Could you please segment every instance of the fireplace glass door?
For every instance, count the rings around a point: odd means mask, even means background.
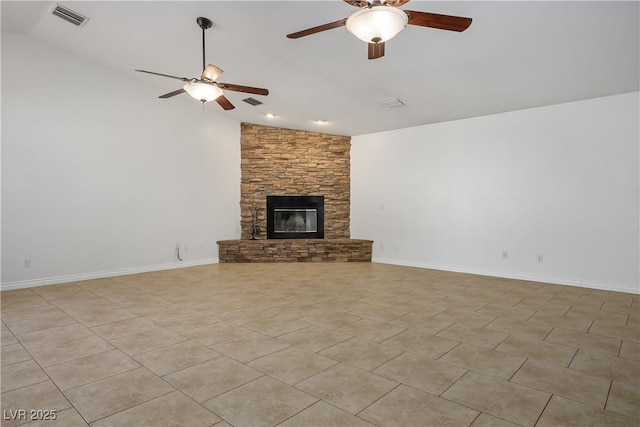
[[[324,238],[324,196],[267,196],[267,209],[266,213],[267,239],[313,239]]]
[[[317,233],[317,209],[296,209],[276,208],[274,211],[274,233]]]

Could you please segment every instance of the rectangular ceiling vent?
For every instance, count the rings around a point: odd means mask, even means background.
[[[263,104],[262,102],[258,100],[251,97],[248,98],[244,99],[243,100],[243,101],[253,106],[257,106]]]
[[[85,25],[88,20],[88,18],[63,6],[59,4],[55,4],[51,11],[52,14],[76,26],[81,27]]]
[[[397,98],[389,98],[385,99],[382,99],[378,101],[385,107],[390,108],[400,107],[405,105],[404,103]]]

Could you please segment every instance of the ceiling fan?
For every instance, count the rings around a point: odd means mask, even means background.
[[[180,80],[187,83],[183,87],[174,91],[159,96],[159,98],[169,98],[180,94],[186,92],[195,99],[203,103],[214,100],[225,110],[230,110],[236,108],[224,95],[223,90],[235,91],[266,96],[270,92],[266,89],[239,85],[235,84],[218,82],[216,80],[223,72],[223,70],[211,64],[206,65],[205,56],[205,30],[212,27],[212,21],[203,17],[198,17],[196,21],[198,25],[202,30],[202,49],[203,71],[200,78],[191,78],[181,77],[149,71],[137,69],[134,71],[146,73]]]
[[[339,27],[346,26],[348,31],[360,39],[368,43],[368,59],[376,59],[385,55],[385,42],[392,38],[404,28],[406,24],[452,31],[461,32],[468,28],[472,22],[471,18],[453,16],[398,9],[411,0],[343,0],[344,2],[361,9],[347,18],[333,22],[303,30],[287,35],[288,38],[295,39]]]

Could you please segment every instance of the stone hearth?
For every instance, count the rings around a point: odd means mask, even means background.
[[[344,239],[275,239],[253,240],[230,240],[218,241],[220,262],[229,263],[260,262],[371,262],[372,241],[368,240],[350,239]]]

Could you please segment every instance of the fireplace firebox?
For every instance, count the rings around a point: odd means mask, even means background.
[[[324,238],[324,196],[267,196],[267,209],[266,213],[267,227],[267,239],[319,239]]]

